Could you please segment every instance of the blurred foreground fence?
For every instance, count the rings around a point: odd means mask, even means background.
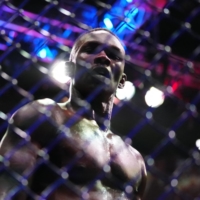
[[[148,180],[144,200],[158,200],[196,200],[200,199],[200,92],[200,3],[196,0],[161,0],[136,0],[128,1],[123,0],[97,1],[65,1],[1,0],[0,5],[0,136],[1,139],[6,131],[9,117],[20,107],[33,100],[45,98],[51,98],[60,103],[67,98],[68,93],[62,89],[64,85],[52,78],[52,66],[58,62],[68,59],[71,48],[78,35],[88,29],[98,27],[105,27],[116,33],[125,44],[127,53],[125,70],[129,81],[135,86],[135,95],[128,100],[122,100],[116,99],[114,108],[111,128],[114,133],[118,134],[125,139],[129,138],[133,147],[140,151],[144,157],[148,172]],[[159,89],[164,102],[159,106],[153,105],[159,99],[154,92],[151,106],[148,106],[144,97],[151,87]],[[60,82],[62,77],[59,75]]]

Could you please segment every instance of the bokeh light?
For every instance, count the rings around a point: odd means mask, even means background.
[[[164,93],[160,90],[154,87],[151,87],[147,92],[145,96],[145,100],[146,104],[150,107],[154,107],[154,108],[158,107],[163,104],[164,100],[165,96],[164,98]]]
[[[60,83],[65,83],[69,82],[70,78],[71,79],[68,75],[67,77],[67,73],[66,69],[67,69],[66,65],[66,61],[59,61],[57,62],[53,65],[51,69],[50,74],[54,79]]]
[[[125,85],[123,89],[117,89],[116,95],[119,100],[129,100],[134,96],[135,92],[135,87],[132,82],[128,81],[127,82],[126,80]]]

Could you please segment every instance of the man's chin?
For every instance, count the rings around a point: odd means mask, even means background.
[[[86,97],[91,96],[93,100],[99,99],[97,100],[107,99],[112,96],[115,92],[116,91],[116,87],[112,84],[109,78],[103,77],[98,75],[98,78],[94,77],[88,81],[87,80],[87,84],[85,83],[86,84],[82,84],[84,83],[76,85],[76,89],[84,96]]]
[[[101,98],[101,100],[105,99],[103,100],[107,100],[115,93],[115,89],[113,87],[109,86],[106,84],[102,84],[100,85],[96,86],[98,87],[91,88],[93,89],[89,92],[94,95],[95,95],[96,100],[98,97],[99,101]]]
[[[104,76],[99,74],[96,74],[92,76],[92,78],[95,84],[96,81],[96,83],[101,85],[101,84],[106,87],[106,86],[110,87],[108,86],[112,83],[111,82],[110,78],[108,78]]]

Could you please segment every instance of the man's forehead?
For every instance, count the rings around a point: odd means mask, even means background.
[[[91,32],[84,35],[83,36],[81,39],[81,46],[85,44],[85,43],[92,42],[97,42],[103,44],[105,44],[109,46],[109,45],[117,48],[123,53],[125,53],[124,48],[118,38],[113,35],[107,31],[103,30],[99,30],[97,31]]]

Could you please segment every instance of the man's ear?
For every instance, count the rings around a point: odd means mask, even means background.
[[[66,75],[72,78],[75,76],[75,67],[76,67],[74,62],[70,61],[68,61],[65,63],[66,69]]]
[[[121,77],[121,79],[118,85],[118,88],[123,89],[126,81],[127,79],[127,77],[125,73],[123,73]]]

